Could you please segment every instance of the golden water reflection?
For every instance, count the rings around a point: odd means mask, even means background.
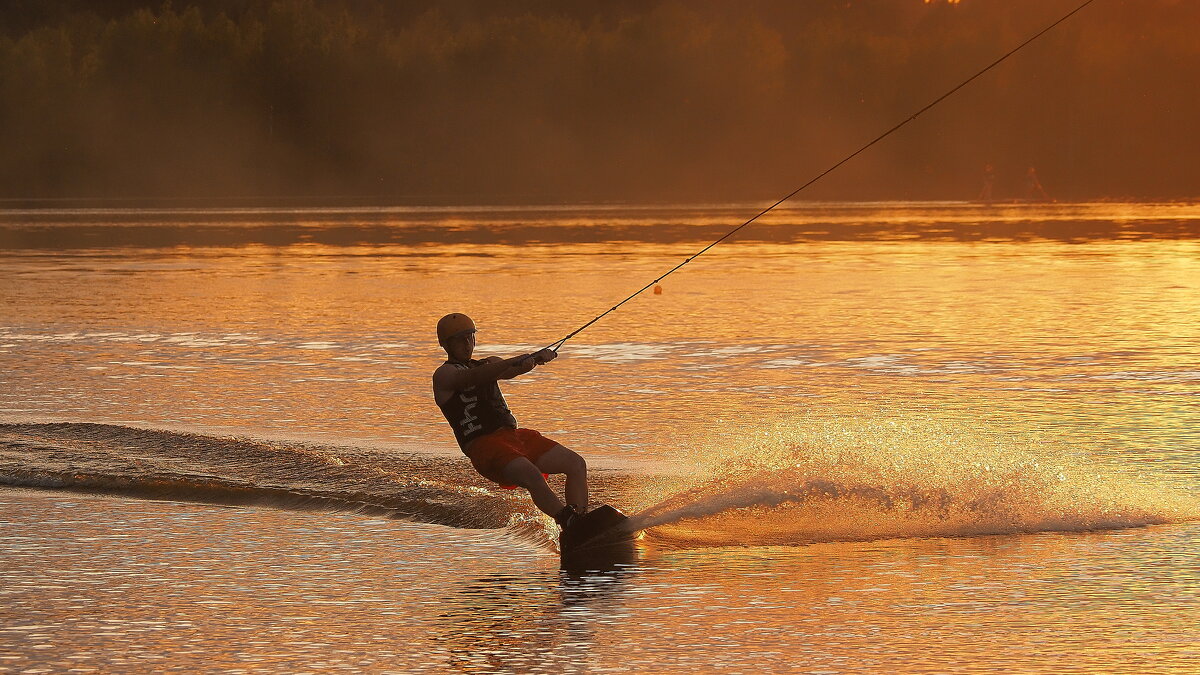
[[[821,207],[781,214],[750,237],[729,242],[568,343],[560,360],[505,388],[518,417],[636,485],[610,494],[622,506],[649,507],[677,492],[679,479],[657,480],[695,467],[759,465],[755,472],[721,474],[759,488],[786,477],[771,499],[815,478],[910,502],[931,484],[987,516],[961,524],[934,513],[898,532],[887,517],[842,500],[801,510],[834,538],[905,535],[900,541],[799,545],[793,510],[749,507],[706,522],[666,524],[638,564],[618,574],[563,576],[551,555],[500,534],[333,515],[3,492],[2,668],[97,666],[104,670],[152,669],[164,659],[192,668],[571,671],[583,664],[593,670],[1187,671],[1197,641],[1196,528],[1184,517],[1158,518],[1157,501],[1171,487],[1194,494],[1199,446],[1200,242],[1196,205],[1049,205],[1041,207],[907,204]],[[429,373],[442,358],[430,334],[435,319],[453,308],[476,317],[481,353],[516,354],[554,341],[691,253],[728,225],[733,210],[597,210],[586,213],[347,214],[278,221],[207,213],[202,224],[154,215],[138,226],[79,213],[55,222],[1,218],[0,289],[0,420],[65,420],[287,440],[318,439],[382,466],[397,448],[454,455],[452,441],[429,397]],[[979,534],[979,522],[1035,531],[1063,513],[1079,516],[1064,529],[1174,523],[1122,531],[932,539],[931,534]],[[172,464],[171,439],[148,457],[112,452],[119,465],[155,464],[200,477],[233,461],[204,461],[208,436],[195,441],[194,465]],[[695,539],[724,521],[719,537],[696,551],[662,542]],[[16,442],[0,451],[17,468],[37,453]],[[772,548],[744,534],[781,532],[796,546]],[[401,476],[456,485],[448,462],[442,473]],[[50,444],[53,462],[67,464],[80,456]],[[722,549],[740,537],[756,546]]]
[[[214,507],[7,490],[1,494],[4,584],[0,621],[5,669],[52,668],[144,669],[166,667],[212,670],[252,668],[280,671],[336,669],[474,672],[661,672],[665,670],[983,672],[1187,672],[1200,632],[1200,610],[1193,555],[1200,531],[1190,524],[1108,533],[1024,535],[967,539],[916,539],[785,548],[758,547],[646,553],[639,564],[611,573],[567,574],[546,557],[500,535],[341,515]]]
[[[1170,239],[1141,241],[971,243],[928,241],[735,242],[667,280],[664,294],[639,298],[568,343],[560,361],[508,387],[519,418],[575,446],[611,456],[659,456],[673,444],[719,431],[730,420],[829,419],[881,410],[918,410],[934,419],[972,425],[983,434],[1046,437],[1096,452],[1149,453],[1169,470],[1182,470],[1200,439],[1194,422],[1200,337],[1200,241]],[[0,309],[0,353],[12,384],[0,393],[5,418],[76,419],[292,436],[301,434],[442,446],[449,440],[428,400],[428,374],[441,358],[428,326],[449,307],[470,312],[481,326],[480,352],[509,354],[551,343],[693,250],[689,242],[560,242],[523,246],[428,242],[410,247],[301,245],[279,248],[134,249],[101,255],[85,252],[0,256],[5,304]]]

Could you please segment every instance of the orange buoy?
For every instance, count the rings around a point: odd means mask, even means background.
[[[663,291],[662,287],[661,286],[656,284],[653,289],[653,293],[656,295],[661,295]]]

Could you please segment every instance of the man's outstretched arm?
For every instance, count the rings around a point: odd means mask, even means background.
[[[512,359],[500,359],[496,357],[490,357],[488,362],[507,362],[511,365],[494,379],[511,379],[529,372],[536,366],[545,364],[557,357],[557,353],[549,349],[543,349],[537,352],[516,357]]]
[[[473,368],[457,368],[448,364],[441,367],[434,373],[434,385],[438,390],[453,391],[465,389],[502,379],[510,379],[529,372],[537,365],[543,364],[558,356],[553,350],[544,349],[538,352],[509,358],[489,357],[484,364]]]

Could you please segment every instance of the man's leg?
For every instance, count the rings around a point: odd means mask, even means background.
[[[542,474],[566,474],[566,485],[565,490],[567,503],[576,507],[581,511],[586,511],[588,504],[587,466],[585,460],[581,456],[565,447],[559,443],[539,457],[535,463]]]
[[[543,471],[533,464],[528,458],[519,457],[512,460],[505,466],[502,472],[507,484],[516,485],[528,490],[536,506],[543,512],[553,517],[562,511],[564,504],[547,484],[543,476]]]

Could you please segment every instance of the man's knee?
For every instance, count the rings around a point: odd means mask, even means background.
[[[565,448],[567,454],[564,458],[566,473],[586,473],[587,469],[587,464],[582,456]]]
[[[554,474],[581,475],[586,473],[586,463],[582,457],[562,445],[557,445],[537,459],[536,465],[545,473]]]
[[[528,489],[545,482],[541,470],[526,458],[518,458],[512,460],[504,469],[504,476],[513,484]]]

